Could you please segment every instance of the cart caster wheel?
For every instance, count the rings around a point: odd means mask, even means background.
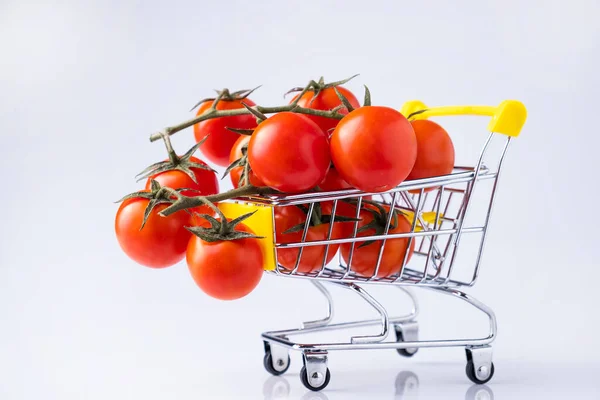
[[[478,384],[484,384],[490,381],[494,375],[495,369],[493,362],[492,361],[491,366],[488,370],[488,367],[484,366],[479,367],[479,371],[476,371],[474,364],[472,360],[467,362],[466,369],[466,375],[473,383]]]
[[[290,357],[288,351],[284,347],[276,345],[272,346],[268,341],[263,341],[264,345],[265,355],[263,360],[263,364],[266,371],[275,376],[280,375],[284,373],[289,369],[290,363]]]
[[[466,353],[467,362],[466,369],[466,374],[469,379],[476,384],[484,384],[491,380],[495,372],[495,368],[492,359],[492,347],[488,345],[484,346],[466,347]]]
[[[417,322],[411,322],[407,323],[404,323],[400,325],[395,325],[396,338],[396,342],[413,341],[418,341],[418,326]],[[417,352],[419,348],[407,348],[405,349],[396,349],[398,353],[402,356],[406,357],[410,357],[414,356]]]
[[[273,357],[270,351],[265,354],[263,361],[264,366],[267,372],[275,376],[283,374],[289,369],[290,363],[290,358],[288,354],[286,363],[284,359],[279,358],[274,363]]]
[[[327,367],[325,377],[323,383],[318,386],[312,386],[309,382],[307,371],[305,366],[302,366],[300,373],[300,377],[301,381],[306,388],[313,391],[319,391],[325,388],[328,384],[330,380],[330,372]],[[318,379],[320,378],[315,371],[313,378]]]

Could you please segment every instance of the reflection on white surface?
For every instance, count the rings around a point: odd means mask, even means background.
[[[290,385],[287,379],[283,377],[279,376],[271,376],[263,383],[263,394],[265,400],[284,400],[289,398],[290,392]]]
[[[494,400],[494,394],[491,388],[486,385],[477,385],[475,384],[469,388],[465,396],[465,400]]]
[[[311,392],[309,391],[299,399],[302,400],[330,400],[324,392]]]
[[[419,398],[419,389],[420,383],[418,375],[414,372],[409,370],[405,370],[398,373],[394,382],[395,390],[392,400],[415,400]],[[285,376],[271,376],[264,381],[263,390],[264,400],[285,400],[290,399],[291,389],[290,384]],[[494,393],[490,386],[484,385],[472,384],[467,390],[464,397],[465,400],[494,400]],[[300,397],[300,400],[329,400],[326,389],[321,392],[314,392],[308,391]]]
[[[410,371],[402,371],[396,376],[395,383],[395,395],[394,400],[405,400],[416,399],[418,394],[419,382],[418,376],[414,372]]]

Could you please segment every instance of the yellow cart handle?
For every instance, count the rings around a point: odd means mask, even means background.
[[[400,112],[410,120],[423,119],[440,116],[469,115],[487,116],[492,117],[488,125],[488,130],[514,137],[519,135],[527,117],[527,111],[524,105],[520,101],[514,100],[505,100],[497,106],[479,106],[475,105],[455,106],[427,107],[423,102],[416,100],[405,102]]]

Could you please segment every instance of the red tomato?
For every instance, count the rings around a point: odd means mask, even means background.
[[[151,180],[156,180],[161,186],[165,186],[174,189],[188,188],[193,190],[180,192],[184,195],[192,197],[199,196],[208,196],[219,192],[219,185],[216,173],[210,170],[199,168],[191,168],[196,178],[196,183],[184,172],[177,170],[166,171],[152,176],[147,179],[145,190],[151,190]],[[213,214],[212,210],[207,206],[202,206],[190,210],[202,214]],[[190,161],[203,165],[208,165],[199,158],[191,157]]]
[[[333,226],[330,239],[341,239],[347,236],[344,236],[347,231],[348,222],[335,222]],[[327,240],[329,232],[330,227],[330,223],[323,223],[316,226],[311,226],[309,229],[316,232],[321,238],[320,240]],[[327,254],[326,264],[332,261],[336,255],[339,249],[340,245],[338,244],[330,244]],[[322,250],[322,254],[320,259],[320,263],[319,267],[323,266],[322,265],[322,259],[325,252],[325,246],[319,246]]]
[[[242,152],[242,148],[245,144],[247,146],[250,140],[250,136],[242,135],[235,143],[231,151],[229,160],[230,164],[239,159],[243,156]],[[230,177],[234,188],[239,187],[239,183],[240,177],[243,171],[243,167],[234,167],[230,172]],[[253,185],[258,187],[266,185],[258,178],[257,178],[254,172],[250,169],[249,179],[249,183]]]
[[[377,277],[386,277],[399,272],[405,256],[408,244],[409,238],[399,238],[395,239],[387,239],[383,253],[380,266]],[[355,243],[351,267],[353,271],[362,276],[369,277],[374,274],[380,248],[382,241],[376,241],[366,246],[360,247],[363,242]],[[406,233],[410,232],[412,227],[408,220],[402,215],[398,213],[398,222],[396,227],[388,229],[389,234],[398,233]],[[361,212],[361,220],[358,225],[358,229],[368,224],[373,220],[373,215],[368,211],[364,209]],[[341,244],[341,251],[342,257],[347,264],[349,258],[349,254],[353,243]],[[358,238],[377,234],[374,229],[368,229],[357,234]],[[410,260],[414,251],[415,240],[413,238],[411,245],[407,262]]]
[[[252,114],[246,115],[216,118],[206,120],[194,125],[194,135],[197,142],[209,136],[206,140],[200,147],[203,154],[213,163],[220,166],[228,166],[230,153],[234,144],[240,135],[225,128],[249,129],[253,129],[257,126],[256,119]],[[217,106],[217,110],[227,110],[244,108],[242,102],[249,106],[253,106],[256,104],[247,98],[242,100],[231,100],[233,101],[221,100]],[[212,105],[213,101],[206,101],[200,105],[197,115],[204,113]]]
[[[341,177],[357,189],[368,192],[381,192],[386,191],[400,184],[409,174],[415,162],[417,154],[417,140],[411,125],[401,113],[388,107],[372,106],[366,106],[355,110],[342,119],[336,128],[331,138],[331,154],[334,165]]]
[[[196,284],[209,296],[222,300],[231,300],[238,299],[247,295],[258,285],[263,274],[263,255],[258,239],[253,238],[233,240],[227,240],[212,242],[206,242],[197,236],[193,235],[187,248],[186,258],[189,270]],[[235,230],[253,233],[246,225],[241,223],[236,225]]]
[[[348,183],[342,178],[341,178],[339,174],[335,168],[331,167],[328,172],[326,176],[324,181],[319,184],[319,188],[323,191],[336,191],[353,188],[349,183]]]
[[[451,139],[447,132],[439,125],[433,121],[425,120],[417,120],[410,122],[413,128],[417,139],[417,158],[412,170],[407,179],[419,179],[445,175],[451,173],[453,169],[455,160],[455,153],[453,144]]]
[[[275,115],[261,123],[255,130],[250,140],[248,150],[248,160],[256,176],[269,186],[282,192],[293,193],[304,192],[316,186],[323,181],[327,173],[331,162],[327,137],[316,124],[304,116],[289,112],[284,112]]]
[[[342,200],[338,200],[335,212],[335,217],[340,217],[356,218],[357,211],[356,206]],[[353,236],[355,222],[347,221],[349,222],[333,222],[337,228],[337,237],[334,238],[348,238]],[[323,215],[331,215],[333,211],[333,201],[321,202],[322,212]]]
[[[184,228],[191,225],[191,215],[183,211],[179,211],[167,217],[162,217],[157,214],[167,207],[167,204],[162,204],[155,207],[150,214],[145,225],[141,230],[144,212],[150,200],[141,198],[126,199],[118,209],[115,221],[115,230],[118,241],[124,252],[133,260],[142,265],[153,268],[162,268],[170,266],[182,260],[185,256],[187,244],[192,234]]]
[[[315,98],[313,90],[306,92],[298,102],[298,105],[302,107],[318,110],[330,110],[342,104],[339,98],[335,92],[334,88],[324,88]],[[313,121],[329,136],[331,135],[333,128],[335,128],[339,121],[340,120],[319,116],[305,115]],[[354,109],[360,108],[360,104],[352,92],[341,86],[337,86],[337,90],[348,99],[348,100]],[[344,107],[337,112],[341,114],[348,114],[348,109]],[[298,93],[292,100],[292,103],[299,95]]]
[[[302,241],[303,231],[288,233],[283,233],[296,225],[303,224],[306,220],[306,215],[302,210],[295,206],[283,206],[281,207],[275,207],[275,229],[276,243],[298,243]],[[302,252],[299,265],[297,272],[308,273],[318,270],[322,267],[326,246],[306,246]],[[280,265],[289,271],[294,269],[299,252],[299,248],[279,248],[277,251],[277,260]],[[325,240],[328,234],[329,224],[319,224],[321,225],[309,227],[305,240],[310,241]],[[336,255],[339,245],[330,245],[327,255],[326,263],[329,263]],[[335,225],[331,238],[340,238],[342,234],[339,227]]]

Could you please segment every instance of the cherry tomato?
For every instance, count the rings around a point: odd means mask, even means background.
[[[225,128],[250,129],[254,129],[257,125],[256,118],[250,114],[244,115],[215,118],[206,120],[194,125],[194,135],[197,142],[209,136],[206,140],[200,147],[203,154],[213,163],[220,166],[228,166],[230,153],[233,146],[239,137],[237,133],[230,131]],[[227,110],[244,108],[242,102],[249,106],[253,106],[256,104],[247,98],[242,100],[221,100],[217,105],[217,110]],[[197,116],[203,113],[212,106],[213,101],[206,101],[201,104],[197,112]]]
[[[332,230],[330,239],[339,239],[344,238],[347,231],[348,222],[334,222]],[[312,226],[308,229],[317,233],[321,238],[320,240],[327,240],[329,232],[330,227],[330,223],[323,223],[316,226]],[[336,255],[339,249],[340,245],[338,244],[330,244],[327,253],[326,265],[327,264],[332,261]],[[318,269],[322,266],[322,259],[325,252],[325,246],[318,246],[322,248],[322,254],[319,260],[319,264]]]
[[[309,108],[317,110],[330,110],[342,104],[333,87],[321,90],[319,94],[315,97],[313,91],[306,92],[298,102],[298,105],[305,108]],[[307,117],[313,121],[329,136],[331,135],[333,128],[335,128],[339,121],[335,119],[318,116],[307,115]],[[352,92],[341,86],[336,86],[337,90],[348,99],[352,107],[356,109],[360,107],[360,104]],[[348,109],[344,107],[339,110],[338,113],[343,114],[348,114]],[[299,95],[298,93],[292,100],[292,103]]]
[[[342,200],[338,200],[335,212],[335,217],[339,217],[356,218],[357,212],[356,206]],[[340,221],[338,222],[334,222],[336,229],[336,238],[348,238],[353,236],[355,222],[351,221],[344,222]],[[331,215],[333,211],[333,201],[321,202],[322,212],[323,215]]]
[[[191,233],[184,228],[191,225],[191,215],[184,211],[179,211],[167,217],[158,216],[158,213],[167,207],[167,203],[159,205],[152,210],[143,229],[141,229],[144,213],[150,200],[142,198],[132,198],[124,201],[118,209],[115,221],[115,230],[118,242],[125,253],[133,260],[142,265],[153,268],[164,268],[175,264],[184,258]]]
[[[407,179],[419,179],[445,175],[451,173],[453,169],[455,160],[455,150],[451,139],[446,130],[436,123],[428,120],[417,120],[410,122],[413,128],[417,139],[417,158],[412,170]]]
[[[192,190],[180,192],[184,195],[192,197],[199,196],[208,196],[219,192],[219,185],[216,173],[210,170],[199,168],[190,168],[194,174],[197,182],[195,182],[184,172],[177,170],[166,171],[149,177],[145,186],[146,191],[151,189],[151,180],[156,180],[161,186],[165,186],[174,189],[188,188]],[[190,210],[202,214],[214,214],[208,206],[202,206]],[[208,165],[199,158],[191,157],[190,161],[203,165]]]
[[[197,236],[193,235],[188,244],[186,258],[189,270],[194,280],[203,292],[212,297],[222,300],[231,300],[238,299],[247,295],[258,285],[263,274],[263,255],[258,239],[253,238],[207,242]],[[253,233],[246,225],[241,223],[235,226],[235,230]]]
[[[243,156],[242,151],[242,146],[247,146],[250,140],[250,136],[241,136],[235,143],[231,151],[229,160],[230,164],[239,159]],[[230,172],[230,177],[234,188],[239,187],[239,181],[243,171],[243,167],[234,167]],[[249,183],[253,185],[258,187],[266,185],[258,178],[257,178],[254,172],[250,169],[249,179]]]
[[[386,277],[399,272],[404,260],[404,257],[408,246],[409,238],[399,238],[395,239],[387,239],[382,256],[380,267],[378,271],[377,277]],[[380,248],[382,242],[378,240],[361,248],[360,245],[365,242],[358,242],[354,244],[354,249],[351,267],[353,271],[362,276],[369,277],[374,274]],[[398,222],[395,228],[390,227],[388,234],[399,233],[406,233],[410,232],[412,227],[408,220],[402,214],[398,213]],[[358,229],[370,223],[373,219],[372,213],[365,209],[362,209]],[[341,256],[348,264],[350,251],[353,243],[341,244]],[[357,234],[358,237],[370,236],[376,234],[375,229],[367,229]],[[407,262],[410,260],[414,251],[415,240],[413,238],[411,245]]]
[[[295,206],[283,206],[274,208],[276,243],[297,243],[302,241],[303,231],[284,233],[287,230],[297,225],[305,223],[307,216],[301,209]],[[302,252],[297,272],[308,273],[318,270],[322,267],[326,246],[305,246]],[[277,260],[280,265],[288,270],[293,270],[295,266],[300,249],[298,248],[279,248],[277,251]],[[309,227],[305,240],[309,241],[326,240],[329,230],[329,223]],[[327,255],[326,263],[329,263],[336,255],[339,245],[330,245]],[[340,238],[342,234],[339,227],[334,226],[331,238]]]
[[[248,160],[256,176],[269,186],[282,192],[293,193],[305,192],[321,183],[327,174],[331,162],[327,137],[316,124],[304,116],[289,112],[284,112],[275,115],[261,123],[255,130],[250,140],[248,150]]]
[[[366,106],[355,110],[342,119],[336,128],[331,138],[331,156],[336,169],[342,178],[357,189],[368,192],[381,192],[386,191],[400,184],[409,174],[415,162],[417,154],[417,142],[415,134],[411,125],[401,113],[388,107],[372,106]]]
[[[326,176],[324,181],[319,184],[319,188],[323,191],[336,191],[353,188],[353,187],[342,178],[334,167],[330,167],[330,168]]]
[[[356,219],[357,217],[357,206],[342,199],[338,200],[335,212],[335,216],[338,217],[338,216]],[[341,238],[353,237],[355,221],[351,221],[343,222],[339,221],[335,223],[341,227],[340,239]],[[333,213],[333,201],[323,201],[321,204],[323,214],[330,215]],[[373,196],[363,196],[363,201],[372,200]],[[361,209],[365,207],[366,203],[362,203]]]

